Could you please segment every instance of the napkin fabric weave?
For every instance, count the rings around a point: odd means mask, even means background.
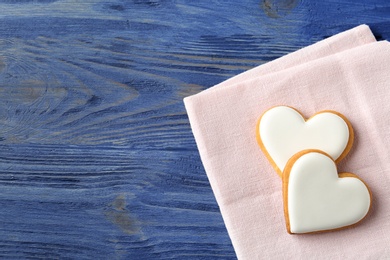
[[[184,102],[203,164],[237,255],[239,259],[383,259],[390,257],[390,86],[390,44],[386,41],[377,42],[367,25],[361,25],[241,74],[195,95],[185,98]],[[338,166],[339,172],[353,172],[362,178],[370,187],[373,195],[372,208],[367,218],[355,227],[333,232],[303,235],[289,235],[286,231],[283,209],[282,182],[260,149],[256,141],[256,122],[263,112],[276,105],[286,105],[297,108],[306,118],[321,110],[334,110],[340,112],[350,120],[355,132],[354,147]]]

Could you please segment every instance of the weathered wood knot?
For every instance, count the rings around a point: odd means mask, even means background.
[[[140,224],[130,213],[127,208],[125,197],[123,194],[117,196],[105,211],[104,214],[107,219],[115,225],[121,230],[125,233],[130,235],[140,233]]]
[[[260,6],[267,16],[273,18],[278,18],[286,16],[293,9],[297,6],[299,0],[262,0]]]

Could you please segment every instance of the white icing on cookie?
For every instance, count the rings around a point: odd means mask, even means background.
[[[265,149],[269,156],[277,167],[280,175],[289,159],[298,152],[307,149],[316,149],[324,151],[328,154],[335,160],[339,158],[347,147],[348,143],[352,141],[350,130],[345,120],[334,112],[321,112],[306,121],[299,112],[289,107],[283,106],[278,106],[266,111],[261,118],[259,122],[258,131],[260,145]]]
[[[303,233],[329,230],[348,226],[356,223],[363,219],[369,210],[371,201],[370,194],[366,185],[360,179],[353,177],[347,177],[339,178],[337,171],[336,165],[332,159],[326,155],[319,152],[309,152],[302,155],[295,161],[290,168],[290,161],[286,169],[292,168],[289,172],[287,194],[288,215],[290,228],[290,233]],[[286,172],[282,175],[285,179],[288,174]]]

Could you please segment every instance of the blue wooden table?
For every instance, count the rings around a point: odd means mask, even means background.
[[[235,259],[235,254],[200,160],[182,101],[184,97],[198,92],[248,69],[274,59],[342,31],[364,23],[369,24],[378,39],[390,39],[390,2],[386,0],[316,0],[196,1],[172,0],[0,0],[0,258],[13,259]]]

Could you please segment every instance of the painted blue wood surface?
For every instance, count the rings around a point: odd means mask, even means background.
[[[199,157],[182,101],[183,97],[196,93],[239,73],[362,23],[370,25],[378,39],[390,39],[390,2],[386,0],[330,0],[318,1],[272,0],[252,1],[112,0],[108,1],[38,0],[0,0],[0,259],[43,259],[235,259],[235,255]]]

